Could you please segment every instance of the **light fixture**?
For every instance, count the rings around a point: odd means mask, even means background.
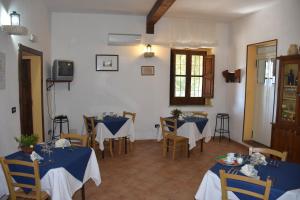
[[[11,14],[10,12],[11,25],[2,25],[1,28],[3,32],[5,32],[10,35],[27,35],[28,32],[26,27],[20,25],[20,14],[15,11],[14,10]]]
[[[146,47],[146,52],[144,52],[144,56],[145,58],[149,57],[153,57],[154,56],[154,52],[152,52],[152,47],[149,43]]]
[[[15,11],[13,11],[10,15],[11,21],[11,25],[14,26],[20,26],[20,14]]]

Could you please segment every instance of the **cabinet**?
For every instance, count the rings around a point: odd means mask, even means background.
[[[277,58],[279,61],[279,71],[277,104],[276,121],[272,126],[272,131],[271,148],[279,150],[288,152],[288,156],[287,160],[292,162],[296,162],[300,163],[300,97],[300,85],[298,79],[300,76],[300,55],[296,55],[292,56],[282,56]]]

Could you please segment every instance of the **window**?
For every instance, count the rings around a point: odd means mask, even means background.
[[[205,51],[187,50],[171,49],[170,86],[170,105],[205,105],[205,98],[213,98],[214,60],[214,56],[209,54],[209,57]]]

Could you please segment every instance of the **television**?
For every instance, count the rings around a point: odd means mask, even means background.
[[[52,68],[52,79],[54,80],[71,81],[73,80],[74,70],[74,63],[73,61],[63,60],[54,60]]]

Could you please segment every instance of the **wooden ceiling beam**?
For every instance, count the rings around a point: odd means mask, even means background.
[[[157,0],[156,2],[147,16],[146,33],[149,34],[154,34],[154,26],[155,24],[167,11],[176,0]]]

